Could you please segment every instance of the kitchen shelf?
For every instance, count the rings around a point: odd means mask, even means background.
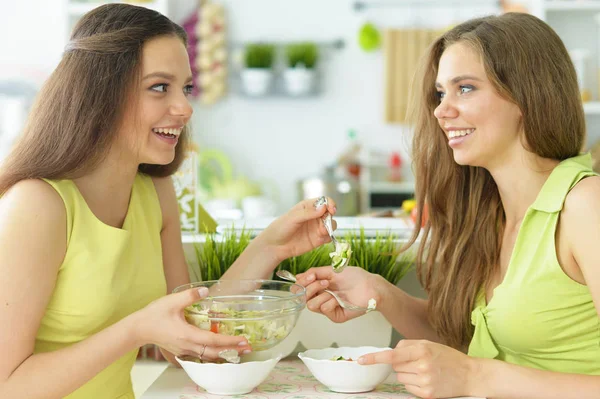
[[[600,1],[590,0],[586,1],[578,0],[553,0],[551,1],[545,1],[544,8],[548,11],[556,11],[560,10],[564,11],[575,10],[600,10]]]
[[[600,101],[594,101],[590,102],[587,102],[583,104],[585,114],[600,114]]]

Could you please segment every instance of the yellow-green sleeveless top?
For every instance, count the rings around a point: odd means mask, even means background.
[[[490,302],[486,305],[485,290],[481,290],[471,317],[475,330],[469,349],[469,356],[500,359],[511,363],[549,371],[594,375],[600,375],[600,321],[588,287],[573,280],[564,273],[557,259],[555,244],[555,234],[560,213],[568,193],[581,179],[593,175],[591,156],[587,154],[565,160],[554,169],[526,214],[522,222],[504,280],[495,290]]]
[[[92,212],[73,181],[69,180],[47,181],[61,196],[65,204],[67,219],[67,248],[64,260],[59,269],[55,288],[37,334],[34,353],[55,351],[81,341],[113,324],[128,315],[144,307],[152,301],[166,294],[167,289],[164,275],[160,234],[162,226],[162,216],[158,197],[152,180],[149,176],[138,174],[133,185],[128,212],[121,229],[104,224]],[[72,399],[134,399],[130,376],[130,372],[137,355],[137,348],[116,361],[66,398]]]

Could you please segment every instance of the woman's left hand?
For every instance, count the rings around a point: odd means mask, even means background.
[[[279,217],[268,226],[259,236],[265,246],[271,247],[279,261],[295,256],[303,254],[327,242],[331,241],[321,218],[327,211],[333,216],[336,211],[336,207],[335,203],[331,198],[327,198],[327,205],[323,205],[318,208],[314,206],[316,199],[309,199],[301,201],[292,208],[285,214]],[[333,228],[336,229],[336,222],[332,221]]]
[[[462,396],[469,396],[469,382],[473,373],[474,359],[459,351],[444,345],[424,340],[412,340],[402,339],[394,349],[365,355],[358,359],[359,363],[364,365],[380,363],[391,364],[397,375],[397,381],[403,384],[408,392],[422,398],[442,398]]]

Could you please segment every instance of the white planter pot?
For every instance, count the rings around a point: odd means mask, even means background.
[[[254,96],[261,96],[266,94],[269,92],[273,78],[273,72],[269,69],[255,69],[245,69],[241,71],[241,78],[245,93]]]
[[[273,356],[281,354],[285,357],[293,353],[308,349],[315,349],[331,347],[335,344],[339,347],[346,346],[352,347],[363,346],[386,347],[390,345],[393,330],[391,325],[380,312],[372,312],[344,323],[335,323],[322,315],[304,308],[295,327],[288,337],[279,344],[265,352],[269,352]]]
[[[289,68],[284,71],[284,78],[286,90],[289,94],[294,95],[304,95],[310,93],[313,89],[315,78],[315,71],[310,69],[300,68]]]

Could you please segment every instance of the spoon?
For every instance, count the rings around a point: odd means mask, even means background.
[[[345,301],[342,299],[335,293],[331,290],[325,289],[324,291],[332,296],[338,303],[341,307],[347,310],[364,312],[367,313],[375,309],[373,308],[367,308],[358,306]],[[296,282],[296,278],[293,274],[286,270],[277,270],[276,275],[282,279],[293,282]]]
[[[333,232],[334,232],[332,224],[332,218],[331,214],[327,211],[321,218],[330,238],[332,243],[334,246],[334,250],[337,251],[338,245],[338,241],[335,237]],[[321,196],[314,202],[314,207],[317,208],[323,205],[327,206],[328,202],[326,196]],[[333,268],[334,272],[339,273],[343,271],[347,264],[347,259],[342,264],[336,268]]]

